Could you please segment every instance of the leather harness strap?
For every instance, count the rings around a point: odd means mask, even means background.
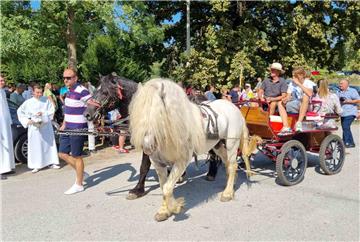
[[[208,117],[208,121],[207,125],[206,134],[208,139],[218,139],[219,137],[218,125],[217,121],[218,115],[209,105],[205,103],[202,103],[198,105],[202,114],[204,114]],[[213,127],[213,132],[211,132],[210,127],[210,126]]]

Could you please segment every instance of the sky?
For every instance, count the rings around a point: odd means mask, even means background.
[[[40,7],[40,2],[42,1],[38,0],[32,0],[30,1],[31,3],[31,7],[34,9],[39,9]]]

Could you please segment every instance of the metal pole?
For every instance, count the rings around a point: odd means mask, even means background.
[[[242,84],[243,74],[243,68],[244,70],[243,65],[240,66],[240,71],[239,84],[240,90],[242,88]]]
[[[187,16],[186,33],[186,51],[189,56],[190,52],[190,0],[186,0],[187,12]]]

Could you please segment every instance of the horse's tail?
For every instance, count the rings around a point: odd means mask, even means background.
[[[251,136],[250,140],[249,137],[249,131],[246,125],[246,123],[245,119],[243,119],[242,126],[242,135],[240,141],[240,148],[243,160],[244,160],[246,168],[246,174],[248,178],[251,174],[251,170],[249,158],[252,152],[254,152],[257,147],[257,144],[262,140],[259,136],[255,135]]]
[[[166,79],[154,79],[149,81],[142,86],[140,85],[129,106],[130,120],[131,141],[137,149],[142,147],[145,137],[150,135],[154,140],[156,147],[167,160],[172,161],[176,161],[180,159],[187,160],[192,153],[201,150],[205,143],[205,135],[202,127],[200,110],[195,105],[190,102],[182,88],[174,82]]]

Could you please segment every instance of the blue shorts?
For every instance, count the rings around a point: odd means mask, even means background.
[[[286,111],[289,113],[294,114],[298,114],[300,110],[301,102],[301,100],[292,100],[286,103]]]
[[[78,157],[82,155],[83,147],[84,147],[84,143],[87,138],[87,136],[74,136],[64,135],[60,135],[60,140],[59,153],[63,153],[70,154],[71,152],[71,156],[76,157]]]

